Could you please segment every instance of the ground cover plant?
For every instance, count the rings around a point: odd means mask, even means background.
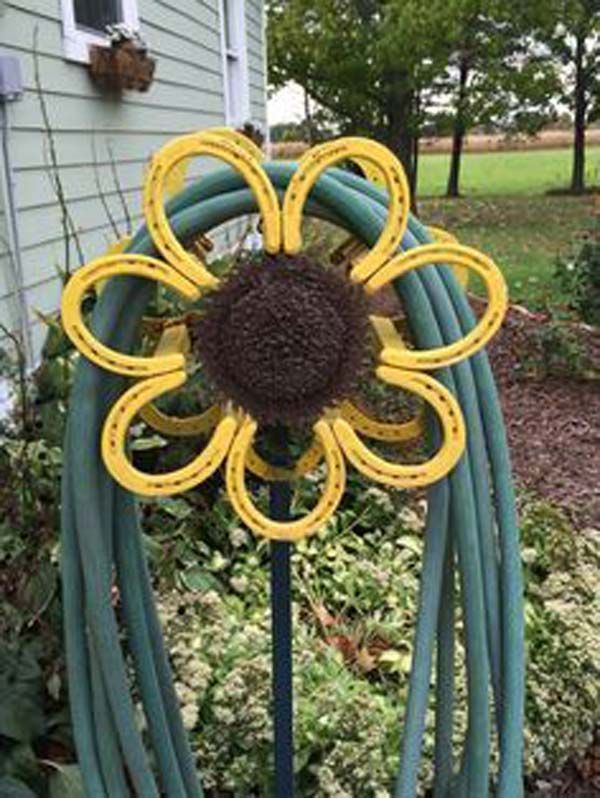
[[[422,545],[424,503],[397,492],[386,493],[353,477],[339,514],[316,538],[298,546],[294,558],[294,595],[297,710],[297,772],[300,795],[340,797],[388,796],[397,759],[411,651]],[[267,795],[271,734],[269,710],[270,649],[267,582],[267,548],[239,526],[222,496],[217,478],[205,488],[181,497],[142,504],[147,548],[184,718],[212,797]],[[3,429],[2,485],[2,614],[12,632],[1,637],[0,690],[11,691],[11,715],[0,713],[0,785],[16,796],[80,796],[81,790],[68,722],[67,685],[61,641],[57,525],[61,429],[74,357],[56,324],[50,328],[43,364],[29,388],[25,428],[19,415]],[[578,780],[590,761],[585,755],[598,722],[600,671],[597,582],[600,578],[600,543],[596,526],[531,493],[522,493],[521,504],[525,572],[529,669],[527,708],[527,772],[534,795],[541,773],[556,773],[567,759]],[[135,445],[137,457],[158,460],[163,456],[162,439],[141,428]],[[306,482],[295,500],[310,503],[317,484]],[[23,496],[16,491],[24,467],[32,477]],[[456,665],[459,677],[462,667],[460,626]],[[426,739],[426,755],[432,751],[431,714]],[[422,772],[423,791],[428,777],[427,763]],[[529,380],[532,374],[523,367],[521,378]]]

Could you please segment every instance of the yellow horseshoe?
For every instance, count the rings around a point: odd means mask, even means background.
[[[95,364],[112,372],[135,377],[146,377],[183,368],[184,356],[177,352],[151,357],[132,356],[115,351],[97,340],[84,323],[81,308],[85,294],[96,284],[109,278],[128,274],[161,282],[178,292],[190,301],[199,297],[198,288],[164,262],[147,256],[127,254],[102,257],[81,268],[71,276],[63,292],[61,307],[62,324],[66,334],[83,355]]]
[[[358,432],[372,439],[387,442],[399,442],[413,440],[421,435],[424,430],[424,425],[422,413],[407,421],[400,423],[382,422],[372,418],[350,401],[346,400],[339,407],[342,418],[352,425]]]
[[[340,161],[362,159],[372,164],[384,177],[389,196],[388,218],[378,242],[351,270],[351,279],[357,282],[365,281],[394,254],[407,228],[410,203],[410,193],[407,179],[399,160],[383,145],[359,137],[348,137],[329,142],[309,151],[302,157],[285,193],[283,208],[283,244],[285,253],[294,254],[300,251],[302,245],[301,222],[304,205],[311,189],[324,170]]]
[[[204,130],[204,132],[233,142],[242,149],[247,151],[252,157],[259,161],[263,159],[263,154],[261,150],[251,139],[234,129],[226,127],[215,127]],[[192,158],[180,162],[177,166],[174,166],[164,184],[166,196],[170,197],[176,194],[184,188],[186,175]]]
[[[144,187],[143,204],[147,226],[157,248],[166,260],[179,270],[189,280],[202,287],[215,287],[220,281],[208,271],[205,264],[185,250],[174,234],[168,221],[163,204],[164,186],[170,172],[178,163],[191,157],[205,155],[224,161],[241,174],[255,195],[263,222],[263,239],[265,249],[269,252],[279,252],[281,243],[281,221],[277,196],[269,179],[257,160],[247,148],[242,148],[230,137],[205,132],[182,136],[168,143],[153,157]]]
[[[415,372],[404,372],[398,369],[382,366],[377,369],[377,376],[384,381],[419,395],[434,409],[440,420],[442,429],[442,446],[430,460],[422,464],[406,465],[390,462],[373,453],[359,438],[349,423],[342,418],[337,418],[333,423],[334,433],[347,459],[361,472],[370,479],[399,488],[412,488],[432,484],[448,474],[458,461],[465,447],[466,435],[463,417],[457,401],[447,389],[427,374]]]
[[[412,249],[394,258],[382,267],[365,285],[365,290],[369,293],[375,292],[393,280],[414,269],[428,265],[443,264],[458,265],[473,271],[481,277],[486,287],[488,298],[487,310],[472,330],[456,342],[431,350],[410,350],[394,346],[385,346],[380,356],[383,362],[400,368],[430,370],[450,365],[473,355],[487,343],[500,327],[508,305],[508,297],[505,281],[500,271],[490,258],[476,250],[459,244],[430,244]]]
[[[259,146],[247,136],[241,133],[236,129],[228,127],[215,127],[206,129],[206,133],[227,139],[233,142],[242,149],[246,150],[255,160],[260,161],[263,159],[263,153]]]
[[[238,425],[236,419],[230,414],[221,419],[205,449],[188,464],[174,471],[162,474],[147,474],[135,468],[128,458],[126,452],[126,443],[129,426],[141,409],[162,394],[185,384],[186,376],[182,370],[171,373],[149,378],[127,390],[112,407],[106,419],[102,436],[102,456],[108,471],[117,482],[125,488],[140,495],[159,496],[180,493],[191,489],[206,479],[219,468],[226,456]]]
[[[315,434],[323,448],[328,472],[324,491],[316,507],[303,518],[288,522],[274,521],[260,512],[251,500],[245,485],[245,470],[248,452],[255,434],[257,426],[252,419],[246,418],[234,439],[227,462],[226,477],[228,495],[237,513],[244,523],[257,534],[275,540],[296,541],[317,531],[334,513],[343,495],[346,476],[344,459],[330,427],[326,421],[320,420],[314,426]]]
[[[285,468],[274,466],[269,463],[257,453],[254,447],[249,446],[246,462],[247,469],[265,481],[291,481],[297,479],[314,470],[323,458],[323,450],[319,441],[315,439],[298,460],[293,468]]]
[[[214,428],[222,416],[221,408],[217,405],[213,405],[202,413],[187,417],[169,416],[151,403],[140,409],[139,414],[142,420],[156,431],[162,434],[178,437],[192,437],[204,434]],[[180,317],[180,319],[171,321],[168,327],[164,327],[154,353],[155,356],[176,352],[180,353],[185,357],[189,353],[190,341],[185,317]]]
[[[162,434],[177,437],[193,437],[205,434],[213,429],[222,417],[221,408],[217,405],[213,405],[202,413],[188,417],[169,416],[161,411],[153,404],[148,404],[140,410],[139,414],[143,421],[156,431]]]

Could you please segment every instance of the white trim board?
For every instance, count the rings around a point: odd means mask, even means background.
[[[224,113],[226,124],[235,127],[239,127],[250,120],[250,96],[245,11],[245,0],[219,0],[219,7],[223,79]],[[226,31],[226,21],[229,21],[229,31]]]

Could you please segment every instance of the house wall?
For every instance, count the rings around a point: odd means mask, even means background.
[[[35,352],[39,350],[45,331],[35,312],[49,313],[58,309],[61,285],[59,274],[69,258],[71,268],[76,268],[80,259],[73,241],[66,251],[61,224],[61,213],[48,171],[48,137],[41,111],[34,74],[33,39],[37,28],[40,78],[49,113],[66,198],[85,261],[101,254],[117,236],[99,197],[99,184],[115,223],[122,235],[127,232],[127,217],[113,175],[113,160],[134,227],[140,223],[140,190],[144,167],[151,153],[173,136],[196,129],[225,124],[220,0],[137,0],[141,31],[158,63],[155,80],[148,93],[127,92],[119,100],[103,96],[89,80],[85,65],[64,59],[61,0],[7,0],[0,4],[0,52],[18,56],[23,73],[25,90],[23,100],[9,105],[10,144],[27,301]],[[250,110],[251,121],[265,125],[265,99],[264,36],[262,0],[246,0],[245,10]],[[0,239],[0,320],[5,324],[14,325],[15,299],[6,280],[9,265],[3,235]],[[0,232],[5,218],[0,212]]]

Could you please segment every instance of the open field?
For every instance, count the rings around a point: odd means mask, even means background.
[[[572,154],[570,149],[532,150],[508,152],[468,153],[463,157],[461,180],[461,192],[465,195],[533,195],[567,187],[570,177]],[[444,195],[446,187],[450,155],[431,153],[421,157],[419,168],[419,193],[420,197]],[[600,147],[587,147],[587,185],[600,185]]]
[[[561,149],[571,149],[573,142],[573,132],[569,129],[563,130],[546,130],[534,136],[521,135],[509,136],[501,134],[477,134],[469,135],[464,139],[464,152],[486,152]],[[290,159],[299,157],[302,153],[308,149],[308,143],[301,141],[294,142],[277,142],[272,144],[272,158]],[[450,153],[452,148],[452,140],[450,136],[422,138],[420,142],[421,155],[432,153]],[[588,129],[586,136],[587,147],[600,147],[600,128]]]
[[[419,202],[419,216],[425,223],[441,225],[456,234],[462,243],[472,245],[491,255],[502,269],[507,280],[512,301],[526,304],[532,308],[557,307],[565,300],[553,278],[557,256],[568,257],[575,252],[582,237],[592,224],[599,207],[593,197],[549,196],[523,196],[499,196],[477,197],[456,200],[436,199],[425,199]]]

